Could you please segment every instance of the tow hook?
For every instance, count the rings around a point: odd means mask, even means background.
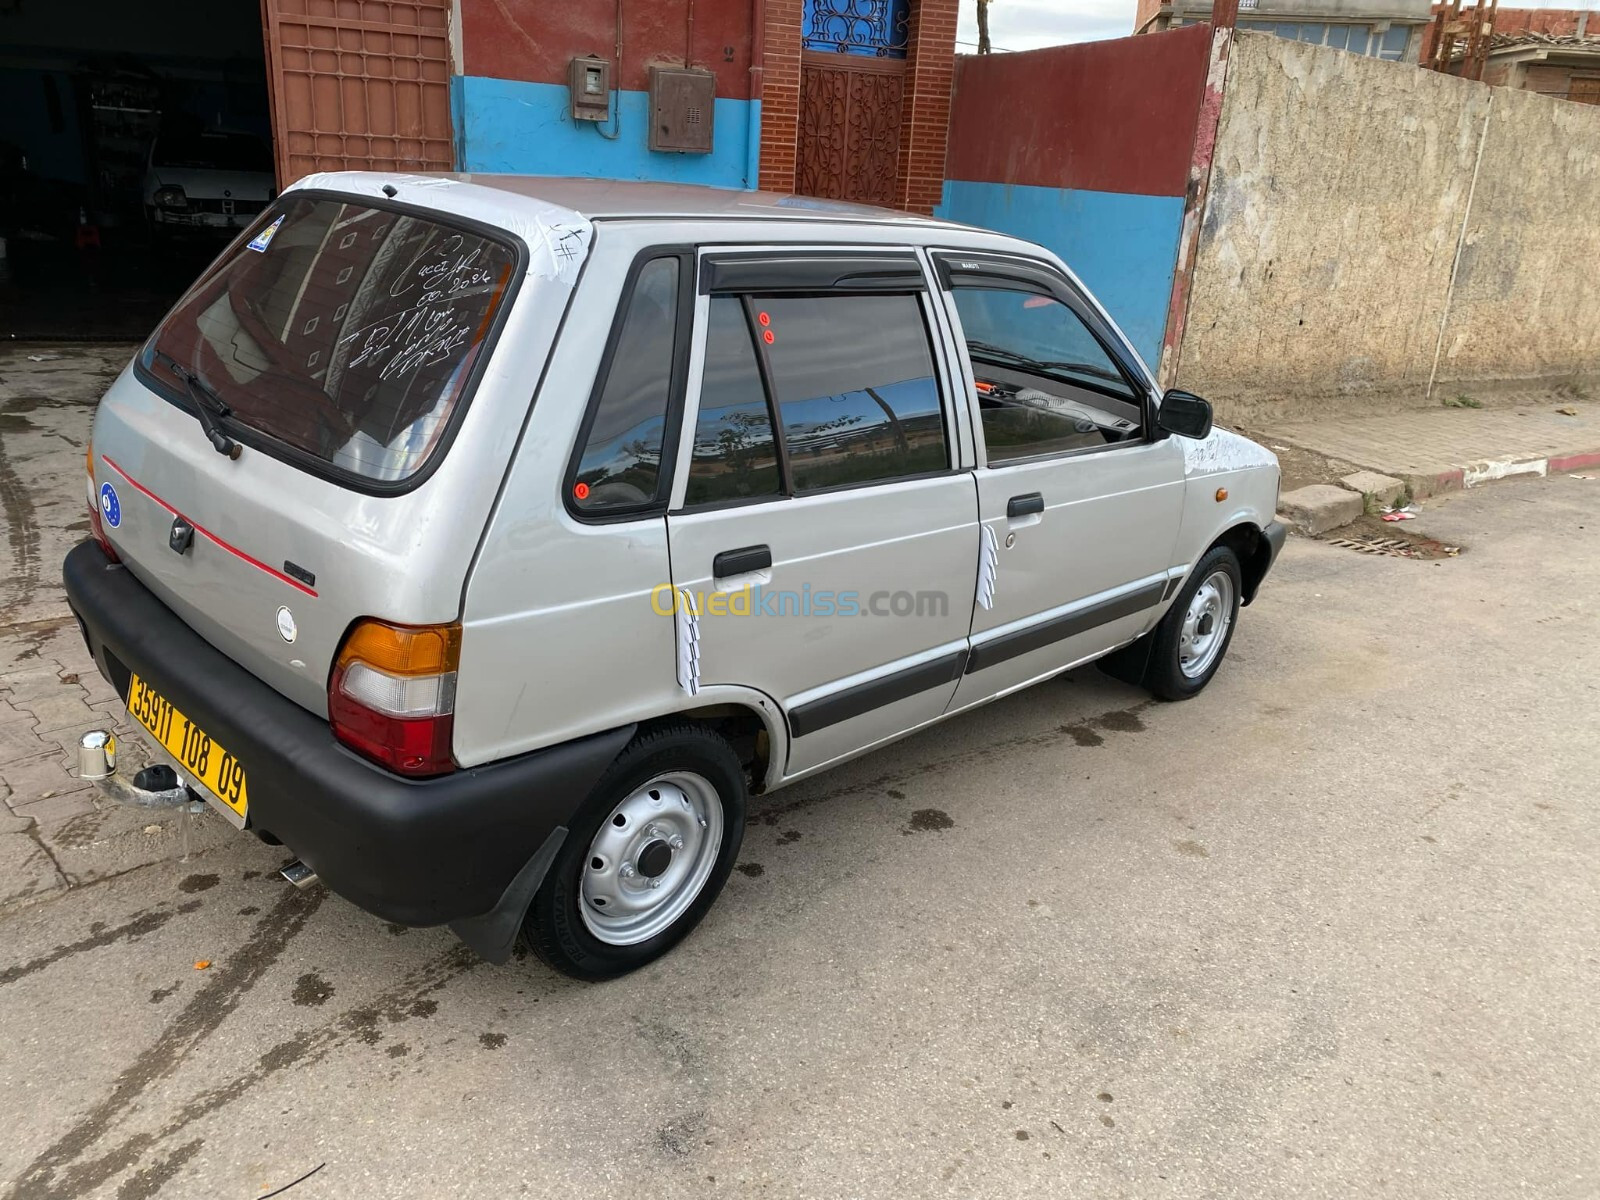
[[[206,803],[191,789],[186,786],[172,768],[163,764],[147,766],[129,780],[116,771],[116,740],[108,730],[91,730],[80,737],[78,751],[78,774],[81,779],[93,783],[100,793],[115,803],[146,808],[175,808],[180,814],[181,863],[190,858],[193,820],[207,811]]]
[[[116,744],[114,736],[108,730],[91,730],[80,737],[78,751],[80,779],[94,783],[101,794],[118,803],[147,807],[174,807],[189,805],[189,812],[203,811],[204,803],[178,779],[175,771],[164,765],[146,767],[129,780],[116,771]]]

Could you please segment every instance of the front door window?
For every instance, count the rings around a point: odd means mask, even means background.
[[[1095,449],[1141,436],[1142,430],[1141,395],[1095,336],[1072,309],[1054,297],[1027,290],[957,286],[952,293],[967,344],[990,466],[1046,455]]]

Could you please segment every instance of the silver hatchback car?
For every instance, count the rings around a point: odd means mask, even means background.
[[[1006,236],[891,212],[752,193],[580,180],[344,173],[308,177],[266,209],[180,302],[101,401],[87,467],[93,536],[66,558],[65,583],[92,652],[160,760],[229,821],[299,855],[298,870],[387,921],[449,927],[489,960],[506,961],[519,933],[546,963],[582,979],[613,977],[660,956],[695,926],[726,882],[742,839],[748,795],[768,792],[1089,660],[1172,701],[1204,688],[1282,544],[1274,455],[1213,425],[1205,400],[1159,388],[1128,342],[1062,263],[1038,247]]]

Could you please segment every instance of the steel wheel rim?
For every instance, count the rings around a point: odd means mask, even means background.
[[[578,907],[589,933],[607,945],[633,945],[659,935],[677,921],[699,896],[719,856],[723,840],[723,808],[715,786],[701,776],[686,771],[659,775],[629,794],[606,817],[592,841],[581,870]]]
[[[1216,570],[1204,580],[1191,598],[1183,620],[1178,647],[1179,667],[1185,678],[1198,679],[1211,670],[1222,653],[1234,616],[1234,585],[1231,575],[1222,570]]]

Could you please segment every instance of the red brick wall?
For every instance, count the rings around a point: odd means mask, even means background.
[[[795,190],[798,117],[799,109],[802,0],[765,0],[764,66],[761,93],[761,139],[759,185],[761,189],[787,194]]]
[[[1547,9],[1519,9],[1502,7],[1497,10],[1494,23],[1495,32],[1504,34],[1524,32],[1535,32],[1556,36],[1575,34],[1582,12],[1575,10]],[[1600,23],[1600,13],[1590,12],[1588,25],[1593,27]],[[1600,33],[1600,29],[1590,28],[1590,34]]]
[[[1549,8],[1525,9],[1499,7],[1495,13],[1494,32],[1501,34],[1536,32],[1554,36],[1571,35],[1577,32],[1581,11]],[[1426,63],[1431,56],[1434,42],[1434,26],[1432,22],[1424,28],[1419,61]],[[1587,32],[1590,37],[1600,36],[1600,11],[1588,13]],[[1447,6],[1436,1],[1431,11],[1433,17]],[[1472,10],[1469,0],[1462,0],[1463,16]]]
[[[1131,32],[1141,32],[1157,15],[1163,6],[1163,0],[1138,0],[1136,8],[1133,30]]]
[[[958,0],[913,0],[908,41],[896,199],[897,207],[928,214],[941,201],[954,69]],[[766,0],[763,81],[760,91],[762,132],[759,185],[765,190],[787,193],[795,190],[797,137],[800,102],[802,0]]]
[[[1524,68],[1524,75],[1521,87],[1526,90],[1567,99],[1574,75],[1591,76],[1595,73],[1594,67],[1575,68],[1571,66],[1530,64]]]
[[[911,12],[902,117],[897,207],[930,215],[942,197],[954,75],[954,54],[959,0],[914,0]]]

